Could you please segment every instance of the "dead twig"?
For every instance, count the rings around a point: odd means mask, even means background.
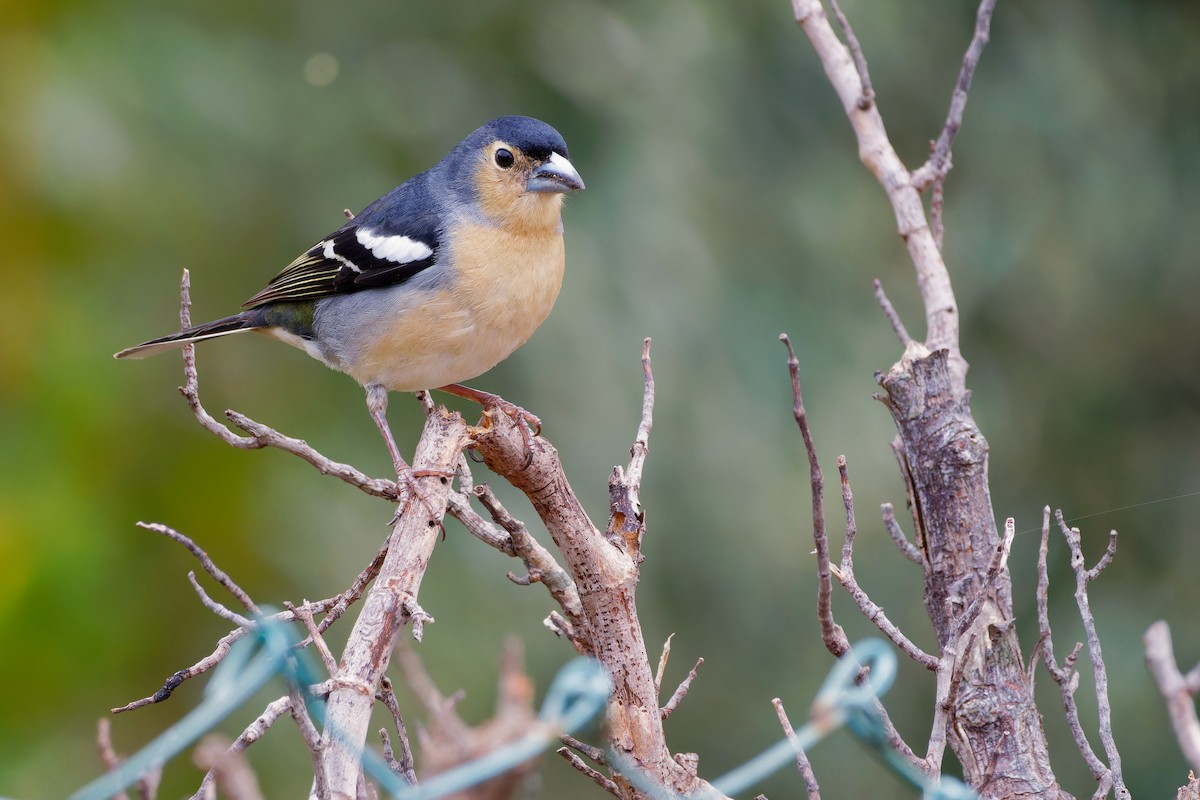
[[[661,717],[664,721],[672,714],[687,694],[700,666],[705,662],[702,657],[697,660],[695,665],[679,685],[676,690],[668,701],[660,710]]]
[[[194,752],[193,759],[196,765],[213,776],[213,782],[204,790],[209,792],[209,797],[216,797],[216,789],[220,789],[221,796],[233,800],[262,800],[263,796],[254,772],[241,751],[233,751],[227,738],[218,734],[210,734],[200,741]],[[314,790],[314,796],[321,797]]]
[[[669,658],[671,650],[671,642],[675,633],[671,633],[664,642],[654,680],[656,693],[661,695],[661,686],[665,671]]]
[[[181,544],[199,560],[205,572],[215,579],[221,586],[239,601],[243,607],[253,615],[257,615],[261,613],[246,591],[241,588],[230,576],[218,567],[203,549],[198,546],[191,538],[166,525],[159,523],[148,523],[140,521],[136,523],[138,527],[163,535]]]
[[[415,785],[417,781],[414,768],[414,761],[406,726],[402,717],[391,680],[385,676],[381,681],[381,686],[378,697],[392,715],[400,747],[400,755],[396,756],[385,728],[379,730],[386,758],[390,767],[410,785]]]
[[[212,653],[194,664],[175,673],[165,681],[162,687],[152,695],[131,702],[124,706],[110,709],[112,714],[121,713],[164,701],[183,683],[214,668],[227,655],[233,644],[247,634],[252,629],[240,627],[219,639]],[[262,618],[266,621],[284,623],[295,621],[297,617],[294,611],[285,610]],[[338,598],[334,597],[306,605],[314,612],[324,612],[335,604]]]
[[[609,480],[610,515],[605,535],[610,541],[621,544],[636,564],[642,562],[641,542],[645,532],[645,514],[640,503],[640,492],[645,463],[648,455],[649,436],[653,426],[653,412],[655,396],[655,386],[650,357],[651,338],[643,340],[642,363],[644,386],[641,418],[630,453],[630,460],[624,470],[619,466],[614,467]]]
[[[1179,670],[1173,649],[1170,630],[1166,621],[1157,621],[1145,632],[1144,640],[1147,665],[1158,689],[1165,701],[1176,739],[1185,757],[1195,771],[1200,771],[1200,722],[1193,697],[1196,693]]]
[[[1113,773],[1100,759],[1092,748],[1081,723],[1074,695],[1079,685],[1079,674],[1073,669],[1083,644],[1078,642],[1060,667],[1053,651],[1053,641],[1048,612],[1049,595],[1048,554],[1050,523],[1050,509],[1047,505],[1044,509],[1041,544],[1039,550],[1037,600],[1041,650],[1044,662],[1053,680],[1058,685],[1069,727],[1079,752],[1098,783],[1098,792],[1102,790],[1107,794],[1108,789],[1116,786]],[[1077,583],[1081,580],[1086,588],[1086,572],[1080,551],[1078,569],[1075,562],[1075,550],[1068,537],[1068,544],[1072,551],[1072,568],[1076,569]],[[1097,697],[1103,703],[1107,702],[1107,697]]]
[[[835,657],[839,657],[850,649],[849,642],[841,626],[834,621],[832,609],[832,576],[835,570],[829,559],[829,548],[823,509],[823,494],[824,480],[813,442],[803,402],[799,378],[799,363],[787,334],[779,334],[788,352],[788,366],[793,399],[793,415],[800,430],[809,462],[812,504],[813,536],[818,565],[818,591],[817,610],[825,646]],[[885,731],[885,735],[891,747],[919,768],[925,769],[925,763],[903,739],[893,725],[885,708],[877,699],[874,705]]]
[[[872,283],[877,301],[903,347],[907,347],[909,343],[913,341],[892,303],[887,296],[879,279],[874,279]]]
[[[267,705],[263,713],[247,726],[239,736],[225,748],[221,757],[224,760],[240,755],[251,745],[260,739],[277,719],[291,711],[292,698],[284,696]],[[218,761],[210,758],[207,766],[201,767],[208,770],[197,791],[189,800],[209,800],[215,797],[215,783],[218,779],[217,771]]]
[[[840,454],[837,460],[841,484],[843,501],[846,516],[846,532],[840,568],[831,570],[858,607],[861,613],[877,626],[883,634],[915,662],[932,671],[938,670],[939,659],[925,652],[905,635],[886,615],[882,607],[872,601],[856,580],[853,565],[853,548],[857,532],[852,495],[845,456]]]
[[[851,54],[862,85],[862,93],[857,106],[863,110],[869,108],[874,101],[875,95],[870,79],[866,60],[860,45],[846,16],[843,12],[837,0],[830,0],[831,7],[845,38],[847,46]]]
[[[188,571],[188,578],[203,605],[218,616],[238,626],[250,630],[256,630],[257,626],[254,621],[229,609],[225,606],[211,598],[199,583],[194,571]]]
[[[923,190],[937,179],[943,179],[951,167],[951,148],[961,125],[970,86],[981,55],[989,39],[990,23],[997,0],[982,0],[977,10],[975,31],[964,57],[952,97],[946,121],[942,131],[933,147],[931,156],[925,164],[913,172],[912,181],[919,190]]]
[[[529,533],[524,523],[512,515],[501,503],[487,483],[475,485],[472,491],[501,530],[497,531],[495,525],[490,525],[471,510],[468,504],[464,509],[455,496],[451,495],[450,512],[478,537],[509,555],[521,559],[525,566],[532,582],[540,582],[545,586],[572,624],[577,625],[582,618],[582,611],[575,583],[550,552]]]
[[[791,743],[796,752],[796,763],[798,771],[804,782],[809,800],[820,800],[819,786],[808,757],[792,725],[780,698],[773,698],[772,703],[786,737]]]
[[[321,740],[322,762],[329,784],[329,795],[338,800],[355,797],[361,768],[358,754],[365,743],[370,723],[369,713],[403,624],[411,620],[415,636],[423,622],[432,619],[417,604],[419,590],[440,531],[450,488],[447,478],[428,477],[423,480],[424,501],[405,504],[391,534],[388,549],[376,579],[365,596],[339,662],[339,667],[326,709],[325,732]],[[433,475],[454,469],[467,442],[467,428],[460,415],[442,411],[429,416],[412,462],[415,472]]]
[[[616,783],[585,763],[574,753],[566,747],[557,748],[556,753],[562,757],[575,769],[587,777],[603,789],[618,798],[624,798]]]
[[[226,417],[250,436],[237,435],[210,415],[200,402],[194,344],[190,344],[183,347],[185,385],[179,389],[199,423],[207,430],[232,447],[248,450],[272,447],[295,455],[313,466],[322,474],[331,475],[371,495],[394,501],[398,496],[395,481],[372,478],[349,465],[331,460],[303,441],[286,436],[233,410],[226,411]],[[184,269],[181,284],[180,319],[182,328],[190,327],[190,272]]]
[[[1067,526],[1060,509],[1056,511],[1057,523],[1067,542],[1071,553],[1071,565],[1076,577],[1075,599],[1085,631],[1089,659],[1092,663],[1097,701],[1099,737],[1108,759],[1108,774],[1116,800],[1127,800],[1130,794],[1123,780],[1121,758],[1112,733],[1112,714],[1108,691],[1108,678],[1094,616],[1091,611],[1088,593],[1088,584],[1097,579],[1104,569],[1110,565],[1115,555],[1117,536],[1115,529],[1111,531],[1105,552],[1095,566],[1088,570],[1083,556],[1080,529]]]
[[[788,364],[793,400],[793,416],[799,428],[809,462],[812,505],[813,536],[817,561],[818,592],[817,611],[825,647],[836,657],[840,657],[849,650],[849,641],[840,625],[834,621],[832,611],[832,571],[823,508],[824,477],[815,450],[802,397],[799,376],[799,363],[789,338],[785,333],[779,335],[788,352]]]
[[[920,550],[908,540],[895,517],[894,508],[891,503],[885,503],[880,506],[885,527],[897,548],[907,559],[919,565],[923,565],[923,558]]]

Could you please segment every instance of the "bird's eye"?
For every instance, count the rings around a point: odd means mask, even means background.
[[[497,165],[503,169],[508,169],[512,167],[515,161],[513,154],[509,150],[504,148],[500,148],[495,153],[494,158]]]

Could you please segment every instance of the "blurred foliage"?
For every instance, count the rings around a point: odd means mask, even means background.
[[[919,299],[884,196],[858,162],[849,126],[786,2],[693,0],[235,3],[224,0],[113,3],[7,0],[0,7],[0,416],[0,686],[0,794],[26,798],[63,796],[99,772],[93,724],[108,708],[154,691],[166,676],[206,654],[227,627],[202,609],[185,580],[191,556],[132,523],[161,520],[191,535],[261,603],[325,596],[342,588],[377,549],[392,510],[280,453],[233,451],[199,429],[173,388],[182,381],[177,358],[117,364],[114,350],[175,328],[179,270],[192,269],[196,319],[228,314],[293,255],[394,184],[427,167],[480,122],[506,112],[540,116],[562,130],[589,188],[567,208],[568,277],[556,311],[526,348],[477,383],[539,413],[588,509],[604,519],[608,470],[626,459],[640,407],[640,339],[653,336],[659,402],[643,499],[650,517],[639,609],[651,649],[675,631],[671,686],[703,654],[701,677],[666,727],[674,749],[699,752],[704,775],[723,773],[780,736],[769,698],[781,695],[796,721],[831,664],[815,628],[806,469],[791,415],[780,330],[796,339],[817,444],[830,475],[836,454],[847,453],[858,503],[860,580],[918,642],[931,646],[917,572],[893,551],[873,510],[904,495],[888,446],[893,429],[871,381],[900,351],[869,290],[879,276],[915,334],[922,330]],[[1181,661],[1200,654],[1200,637],[1187,624],[1200,592],[1188,565],[1200,558],[1200,497],[1150,502],[1199,490],[1200,295],[1200,5],[1126,0],[1004,0],[976,78],[947,189],[946,254],[959,299],[976,416],[991,441],[995,512],[1018,519],[1012,570],[1024,645],[1035,641],[1034,570],[1042,505],[1079,517],[1095,557],[1113,526],[1122,532],[1117,562],[1091,590],[1110,672],[1116,732],[1130,786],[1160,797],[1185,782],[1186,771],[1140,657],[1140,632],[1161,616],[1174,622]],[[520,635],[542,687],[571,653],[540,626],[549,598],[503,579],[511,564],[452,525],[432,562],[421,603],[438,618],[421,649],[445,691],[466,688],[465,715],[485,716],[502,638]],[[211,410],[234,407],[380,476],[390,465],[353,382],[270,340],[238,337],[201,348],[201,390]],[[974,19],[971,2],[847,2],[894,142],[911,167],[938,132]],[[812,755],[827,797],[908,796],[905,790],[836,736]],[[250,753],[272,798],[307,792],[307,756],[284,723]],[[933,680],[909,665],[887,702],[910,742],[925,741]],[[118,747],[134,750],[197,702],[199,680],[165,703],[114,720]],[[1052,685],[1039,678],[1055,766],[1070,792],[1089,795],[1093,784],[1068,738]],[[1080,636],[1062,544],[1052,542],[1055,634],[1061,648]],[[598,796],[600,790],[548,757],[542,796]],[[394,400],[392,425],[410,449],[421,424],[416,402]],[[168,766],[163,797],[190,795],[200,774],[185,760]],[[854,639],[871,631],[838,596],[839,619]],[[763,788],[772,796],[798,796],[799,778],[787,774]],[[227,727],[234,733],[259,711],[250,707]],[[1095,719],[1084,676],[1083,717]]]

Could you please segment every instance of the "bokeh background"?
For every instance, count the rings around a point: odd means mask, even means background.
[[[795,338],[817,443],[829,476],[837,453],[848,455],[860,520],[859,580],[917,642],[932,647],[918,570],[893,551],[875,509],[904,495],[888,446],[893,430],[871,376],[897,359],[900,349],[872,297],[869,280],[879,276],[915,334],[924,328],[911,270],[883,194],[857,160],[852,133],[787,2],[688,0],[289,3],[5,0],[0,15],[0,539],[0,795],[59,798],[98,773],[94,721],[207,653],[228,627],[201,608],[184,576],[195,564],[183,549],[133,526],[138,519],[165,522],[192,536],[262,604],[326,596],[343,588],[379,547],[391,509],[281,453],[234,451],[197,427],[178,394],[178,358],[116,363],[112,351],[175,328],[180,269],[192,269],[196,319],[228,314],[296,253],[393,185],[427,167],[477,124],[505,112],[542,116],[562,131],[589,189],[567,207],[568,277],[555,312],[526,348],[477,383],[537,412],[593,518],[605,518],[607,472],[626,459],[640,410],[640,340],[651,335],[659,399],[643,498],[650,518],[639,605],[650,649],[675,632],[669,686],[703,655],[700,677],[666,728],[673,749],[700,753],[702,774],[716,777],[779,738],[770,698],[780,696],[798,719],[830,666],[815,624],[807,472],[793,423],[780,330]],[[1200,656],[1195,566],[1199,553],[1200,256],[1200,5],[1126,0],[1003,0],[973,89],[947,190],[946,255],[959,298],[974,409],[990,444],[995,513],[1018,520],[1012,563],[1019,629],[1026,648],[1035,642],[1034,573],[1041,508],[1048,503],[1081,520],[1090,557],[1098,557],[1111,527],[1121,531],[1118,559],[1091,592],[1107,656],[1118,746],[1133,790],[1160,797],[1185,782],[1187,772],[1141,659],[1140,633],[1156,618],[1173,622],[1181,662]],[[437,618],[420,649],[444,690],[466,689],[462,714],[477,721],[490,712],[495,664],[504,638],[520,636],[541,689],[572,653],[541,626],[549,597],[503,578],[511,563],[451,525],[432,562],[421,602]],[[268,339],[214,341],[200,350],[202,394],[212,411],[233,407],[382,477],[390,465],[353,382]],[[848,2],[894,143],[910,167],[921,161],[940,126],[975,16],[971,2]],[[827,797],[912,796],[842,733],[811,754]],[[291,726],[282,723],[250,753],[270,798],[306,793],[309,763]],[[166,703],[114,719],[117,746],[129,753],[198,703],[204,680],[193,681]],[[932,678],[908,666],[886,701],[910,742],[923,746],[931,716]],[[1037,680],[1059,777],[1082,797],[1095,788],[1066,734],[1055,689],[1043,671]],[[1081,635],[1061,538],[1053,539],[1053,613],[1060,650]],[[543,797],[599,797],[601,791],[549,756],[541,785]],[[162,797],[189,796],[201,774],[184,757],[168,765]],[[421,426],[417,402],[397,396],[390,417],[410,451]],[[835,609],[853,639],[872,632],[839,594]],[[786,772],[761,788],[772,797],[800,797],[800,780]],[[257,699],[222,728],[233,735],[262,708]],[[1086,664],[1080,700],[1087,725],[1096,719]],[[543,534],[521,499],[505,493],[511,507]],[[839,531],[837,494],[830,491],[831,527]]]

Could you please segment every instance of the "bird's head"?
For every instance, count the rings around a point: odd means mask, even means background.
[[[585,188],[581,177],[569,160],[566,142],[554,128],[536,119],[519,116],[508,116],[492,120],[467,137],[450,156],[456,160],[457,184],[472,195],[481,213],[491,221],[517,230],[526,229],[533,231],[558,228],[564,194]]]

